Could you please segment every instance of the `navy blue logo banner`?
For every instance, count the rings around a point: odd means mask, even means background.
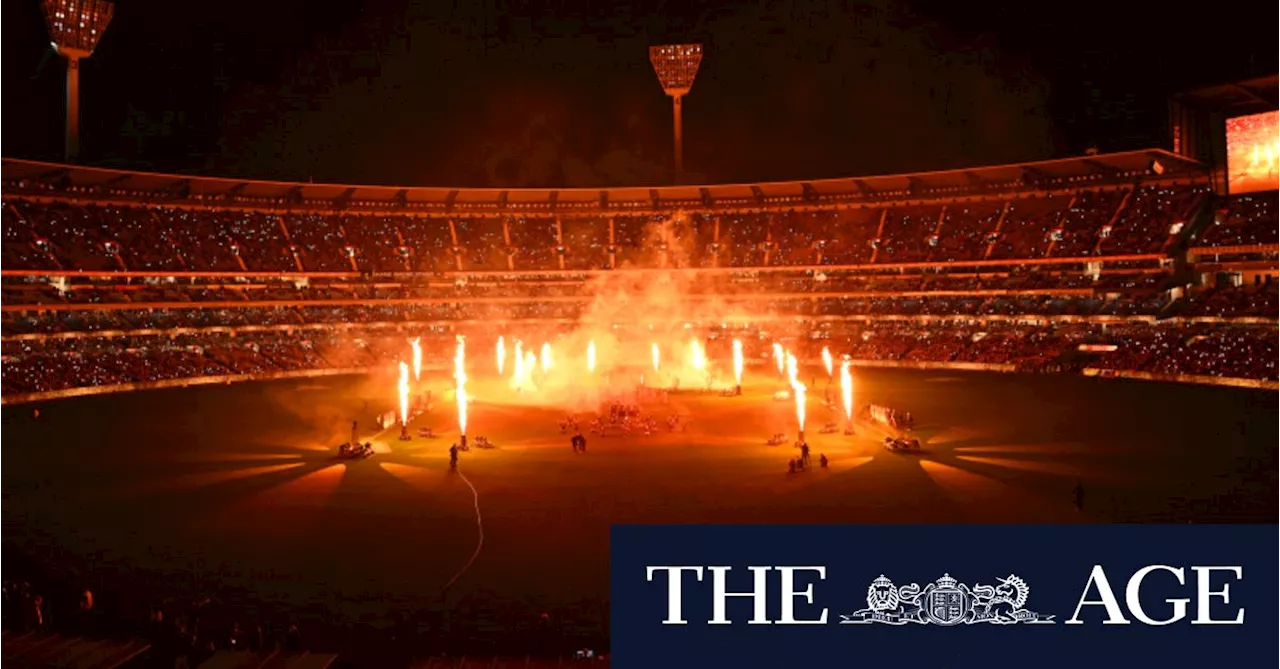
[[[615,668],[859,666],[874,667],[1138,667],[1278,666],[1280,534],[1276,525],[819,526],[679,526],[614,526],[611,541],[611,646]]]

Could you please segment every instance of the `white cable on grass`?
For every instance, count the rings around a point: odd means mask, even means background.
[[[466,563],[446,584],[443,589],[446,591],[460,578],[468,571],[482,550],[484,542],[484,532],[478,497],[478,493],[472,483],[460,472],[456,472],[472,491],[478,531],[478,542],[474,551]]]

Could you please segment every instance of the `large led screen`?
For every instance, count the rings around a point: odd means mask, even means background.
[[[1277,189],[1277,158],[1280,153],[1280,110],[1228,119],[1226,126],[1227,146],[1228,192],[1239,193]]]

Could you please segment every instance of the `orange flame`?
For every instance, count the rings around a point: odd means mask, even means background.
[[[466,390],[467,376],[465,370],[465,338],[458,334],[456,353],[454,359],[457,403],[458,411],[458,421],[461,434],[465,436],[467,432],[468,414],[468,395]]]
[[[516,338],[514,348],[514,365],[512,382],[517,390],[524,386],[526,378],[528,374],[522,341]]]
[[[408,340],[412,348],[412,354],[414,378],[415,381],[419,381],[420,377],[422,360],[422,352],[420,344],[420,338],[415,338]]]
[[[833,374],[833,358],[828,347],[824,346],[822,350],[822,357],[826,370],[828,373],[829,379]]]
[[[785,355],[785,363],[787,375],[796,401],[796,413],[799,430],[803,431],[805,427],[806,413],[806,393],[807,389],[805,385],[798,381],[798,363],[796,357],[788,351]]]
[[[706,362],[705,353],[700,343],[696,338],[690,341],[690,355],[691,363],[694,369],[702,372],[706,366]]]
[[[854,395],[853,378],[850,369],[852,362],[848,360],[843,360],[841,367],[841,385],[844,410],[848,420],[852,421],[854,402]]]
[[[659,346],[656,342],[651,344],[651,349],[652,365],[655,372],[659,371],[660,363],[660,351]]]
[[[589,373],[593,373],[596,367],[596,345],[594,340],[590,340],[587,349],[587,365]]]
[[[541,368],[544,373],[550,369],[552,365],[551,348],[549,343],[544,342],[544,343],[541,349]]]
[[[497,341],[496,348],[496,359],[497,371],[500,377],[503,373],[506,353],[504,337],[500,336]]]
[[[772,346],[773,350],[773,354],[780,374],[784,373],[785,357],[784,351],[781,345],[775,342]]]
[[[409,377],[409,365],[402,361],[399,364],[399,377],[397,387],[398,392],[400,420],[402,425],[407,425],[408,419],[409,397],[410,392]]]
[[[735,339],[732,343],[733,349],[733,359],[735,379],[736,385],[741,386],[743,373],[744,363],[743,347],[740,340]]]

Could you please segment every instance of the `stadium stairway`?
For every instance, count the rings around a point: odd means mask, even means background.
[[[91,639],[30,632],[26,633],[5,631],[0,634],[0,662],[5,668],[34,669],[58,668],[79,669],[112,669],[124,666],[143,655],[151,647],[147,642]]]

